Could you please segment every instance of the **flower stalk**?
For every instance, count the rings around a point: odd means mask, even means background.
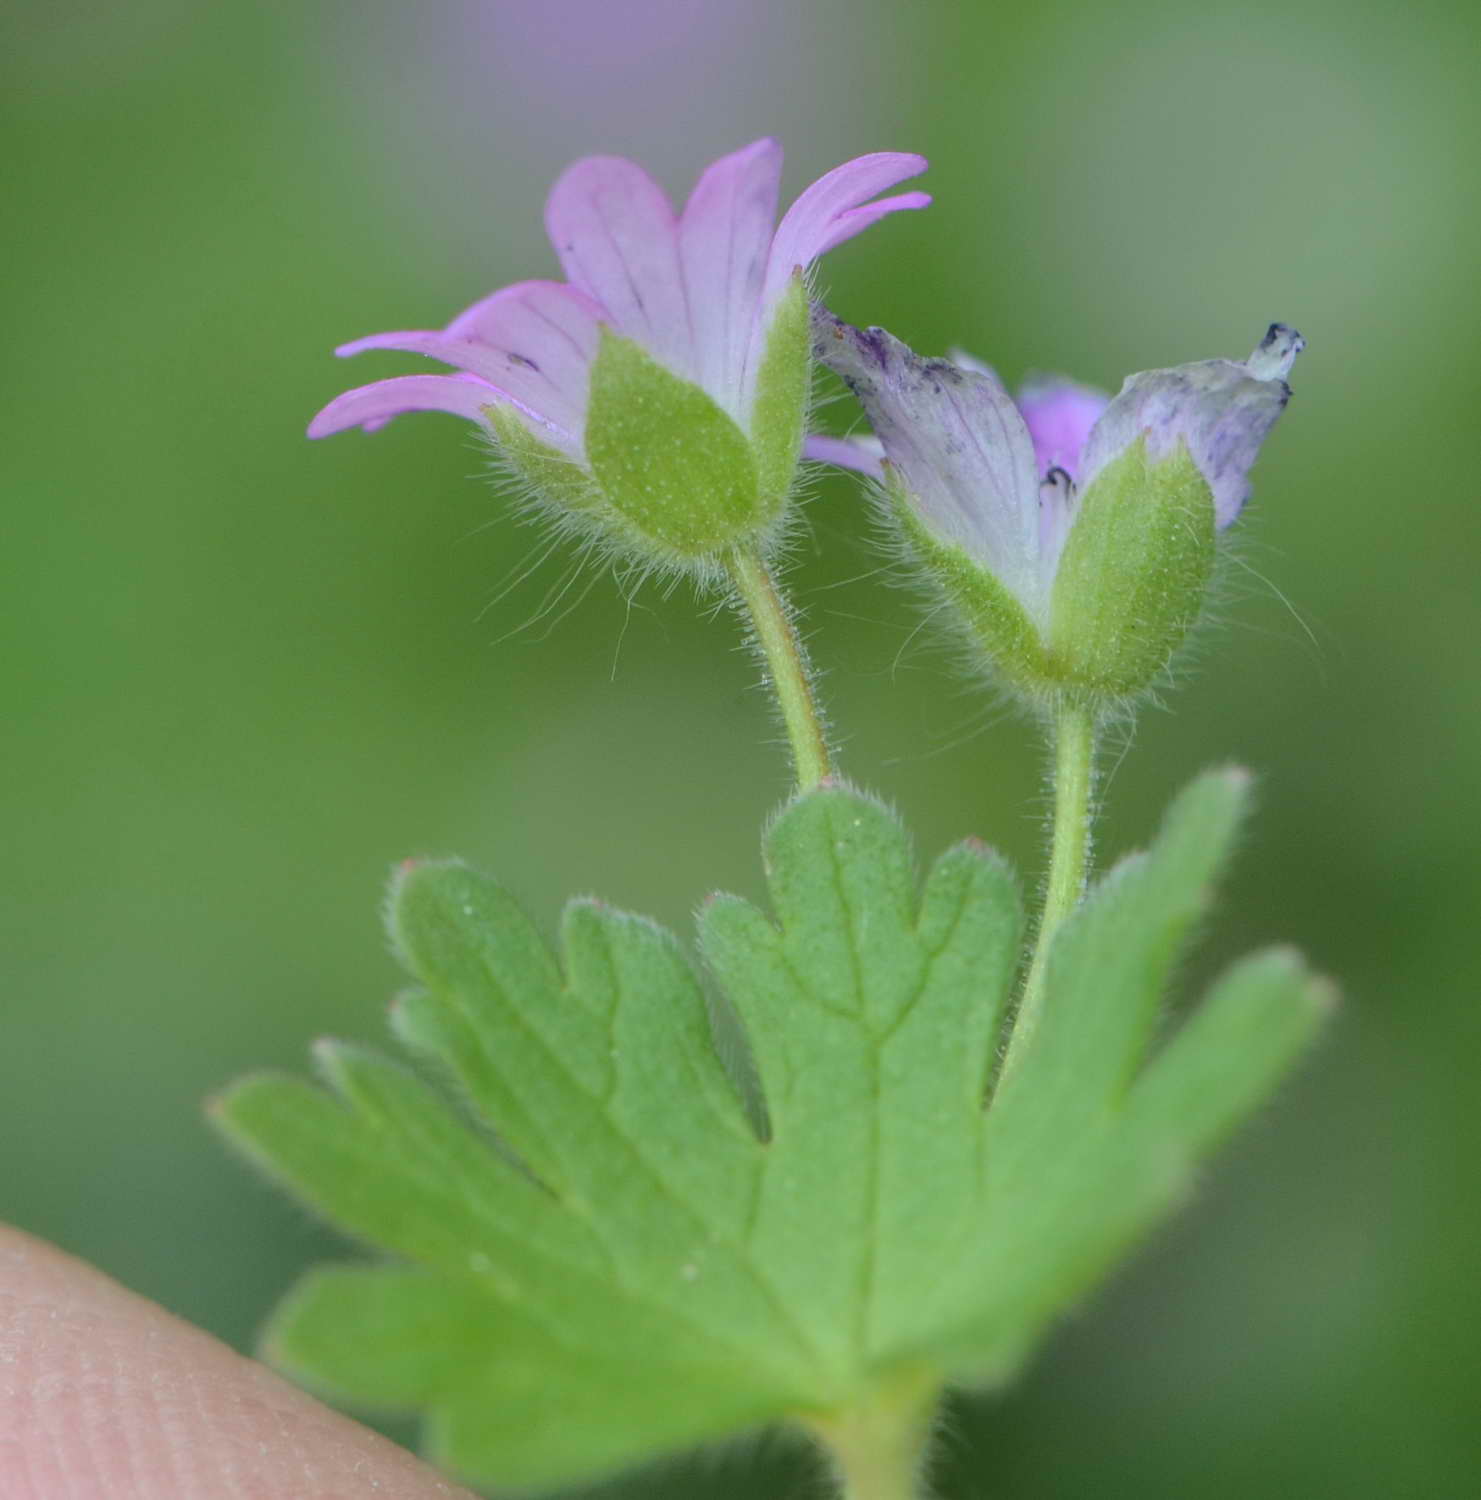
[[[1085,706],[1066,699],[1057,709],[1054,730],[1054,806],[1050,865],[1043,908],[1031,961],[1000,1076],[1005,1081],[1031,1043],[1042,1007],[1050,952],[1056,933],[1081,900],[1087,881],[1091,833],[1096,731],[1094,712]]]
[[[921,1486],[936,1408],[941,1395],[941,1377],[933,1370],[911,1368],[888,1380],[864,1401],[842,1411],[809,1417],[804,1424],[831,1460],[841,1500],[921,1500],[925,1493]]]
[[[787,733],[799,791],[813,790],[830,772],[830,758],[825,728],[812,686],[810,665],[787,604],[758,550],[738,546],[727,556],[727,565],[740,605],[752,625],[755,646],[765,662],[768,680]]]

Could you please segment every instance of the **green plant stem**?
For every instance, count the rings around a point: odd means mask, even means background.
[[[930,1438],[934,1413],[941,1391],[941,1380],[934,1370],[908,1369],[891,1378],[866,1400],[843,1411],[810,1417],[805,1425],[832,1460],[842,1500],[917,1500],[924,1492],[919,1488]]]
[[[756,644],[765,661],[769,680],[786,730],[793,755],[795,780],[802,791],[813,789],[830,771],[830,758],[825,731],[812,689],[810,668],[787,604],[758,551],[736,547],[726,559],[730,576],[753,626]]]
[[[1086,883],[1090,835],[1096,734],[1093,714],[1083,706],[1064,704],[1057,709],[1054,728],[1054,817],[1049,875],[1035,946],[1000,1076],[1006,1081],[1032,1039],[1041,1011],[1050,950],[1057,931],[1081,899]]]

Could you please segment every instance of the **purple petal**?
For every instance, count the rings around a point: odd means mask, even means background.
[[[922,359],[882,329],[856,330],[819,306],[814,313],[815,348],[819,359],[841,376],[855,393],[923,523],[943,541],[960,546],[1002,580],[1034,614],[1043,613],[1048,578],[1040,562],[1039,484],[1031,439],[1018,409],[996,377],[964,370],[949,361]]]
[[[882,462],[885,447],[872,434],[852,437],[836,437],[818,434],[805,437],[803,452],[804,457],[854,471],[876,479],[885,477]]]
[[[1072,483],[1078,484],[1083,451],[1090,432],[1111,399],[1106,392],[1059,377],[1048,377],[1028,382],[1020,389],[1017,401],[1033,441],[1040,475],[1047,477],[1054,468],[1064,471]]]
[[[546,208],[546,227],[569,282],[601,304],[615,330],[636,340],[678,375],[692,377],[692,342],[673,211],[665,193],[641,167],[620,157],[590,157],[578,161],[564,171],[552,190]]]
[[[339,357],[351,357],[361,353],[381,350],[410,353],[436,359],[491,384],[497,384],[501,366],[499,351],[472,340],[449,337],[445,332],[416,330],[391,332],[363,337],[337,347],[334,352]]]
[[[876,195],[927,170],[927,159],[916,154],[884,152],[862,156],[837,167],[807,188],[790,207],[777,229],[768,263],[763,298],[767,307],[784,292],[797,268],[805,269],[820,256],[884,216],[895,211],[925,207],[931,200],[926,193],[912,192],[870,203]]]
[[[489,379],[580,441],[584,431],[591,365],[599,344],[603,307],[575,288],[556,282],[536,280],[513,284],[478,302],[454,319],[446,331],[449,337],[471,339],[498,352],[498,363]]]
[[[783,150],[776,141],[764,138],[715,162],[702,174],[683,211],[678,227],[678,243],[691,320],[694,377],[745,426],[748,414],[741,410],[742,377],[775,223]]]
[[[308,437],[320,438],[357,426],[372,432],[404,412],[438,410],[484,424],[483,409],[504,399],[504,394],[488,383],[468,375],[414,375],[383,380],[345,392],[326,405],[309,424]]]
[[[372,350],[396,350],[434,358],[477,376],[560,432],[564,449],[578,448],[583,433],[591,363],[599,340],[599,309],[578,291],[554,282],[527,282],[503,289],[466,310],[444,331],[406,331],[372,335],[340,346],[335,352],[343,358]]]
[[[932,195],[923,191],[913,190],[908,192],[883,198],[840,214],[833,219],[826,235],[810,257],[815,260],[838,245],[855,236],[880,219],[896,211],[921,209],[931,205]]]
[[[1041,559],[1046,570],[1051,572],[1055,569],[1075,515],[1075,492],[1073,482],[1067,470],[1057,466],[1051,468],[1039,488],[1039,547]]]
[[[1247,363],[1218,359],[1131,375],[1093,429],[1085,449],[1083,463],[1085,485],[1139,436],[1145,435],[1151,456],[1161,459],[1182,440],[1213,491],[1217,524],[1224,528],[1236,518],[1250,492],[1249,472],[1264,440],[1291,396],[1284,378],[1306,341],[1285,325],[1273,325]]]

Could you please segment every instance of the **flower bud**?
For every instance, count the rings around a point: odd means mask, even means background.
[[[882,457],[860,442],[810,442],[811,455],[876,475],[894,521],[929,580],[949,600],[1004,684],[1035,704],[1072,701],[1108,714],[1146,690],[1167,667],[1200,612],[1215,556],[1217,532],[1234,520],[1249,492],[1248,470],[1290,394],[1284,378],[1305,342],[1293,330],[1274,324],[1248,362],[1213,360],[1131,376],[1115,399],[1063,380],[1034,382],[1015,402],[989,367],[963,356],[951,361],[922,359],[882,329],[855,330],[818,307],[813,318],[816,351],[854,390],[869,417]]]

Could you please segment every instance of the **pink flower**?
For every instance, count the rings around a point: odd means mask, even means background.
[[[603,327],[634,341],[673,374],[700,387],[749,437],[758,375],[776,311],[797,276],[826,252],[893,211],[923,207],[931,200],[921,191],[875,197],[926,169],[923,157],[881,152],[853,159],[813,183],[775,224],[782,156],[778,143],[766,138],[721,159],[705,170],[681,213],[676,216],[665,193],[639,165],[617,157],[589,157],[576,162],[556,182],[546,208],[546,226],[567,281],[526,281],[506,287],[467,309],[441,331],[392,332],[359,339],[336,350],[341,357],[381,348],[431,356],[458,373],[411,375],[374,382],[335,397],[307,429],[314,439],[357,426],[373,431],[404,411],[440,410],[486,424],[489,407],[502,406],[513,412],[539,442],[582,465],[590,375]]]

